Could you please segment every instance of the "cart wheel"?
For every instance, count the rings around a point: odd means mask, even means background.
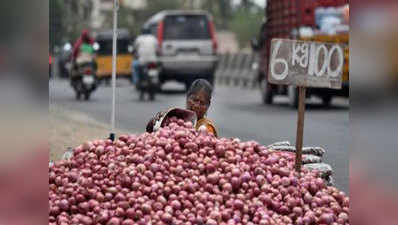
[[[332,96],[328,96],[330,95],[326,96],[323,96],[322,98],[322,102],[323,106],[327,107],[330,106],[331,100],[332,100]]]

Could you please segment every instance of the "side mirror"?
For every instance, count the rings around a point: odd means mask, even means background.
[[[256,51],[257,50],[259,49],[259,44],[257,39],[256,38],[252,38],[254,39],[251,39],[251,44],[252,50]]]

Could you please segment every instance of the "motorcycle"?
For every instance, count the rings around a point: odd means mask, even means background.
[[[159,76],[160,68],[158,63],[156,62],[148,62],[140,68],[141,71],[139,80],[137,84],[137,89],[140,93],[140,97],[139,97],[141,101],[145,99],[145,93],[148,93],[149,97],[151,101],[155,100],[155,95],[157,91],[158,91],[160,86],[159,83]]]
[[[98,80],[95,73],[96,69],[95,62],[93,55],[84,54],[76,58],[75,66],[75,70],[72,74],[71,79],[71,84],[75,91],[77,100],[80,100],[83,94],[85,100],[89,100],[92,92],[97,88],[98,84]]]

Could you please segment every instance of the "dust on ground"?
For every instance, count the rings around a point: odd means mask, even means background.
[[[69,147],[73,148],[78,146],[87,141],[99,139],[108,139],[110,132],[110,125],[102,123],[83,113],[63,109],[62,107],[51,103],[49,108],[50,114],[49,116],[50,120],[50,135],[49,142],[50,145],[49,160],[59,160],[63,154]],[[115,129],[116,137],[122,134],[137,133],[137,132],[123,130]]]

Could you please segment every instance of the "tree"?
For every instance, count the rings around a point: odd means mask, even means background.
[[[147,0],[147,7],[143,9],[132,9],[121,5],[118,12],[118,28],[127,28],[132,36],[137,36],[140,32],[142,25],[153,15],[158,12],[162,10],[169,9],[177,9],[181,8],[180,0]],[[112,29],[113,23],[113,10],[105,13],[105,24],[102,26],[105,28]]]
[[[49,5],[49,13],[50,15],[49,20],[50,24],[49,31],[50,51],[53,51],[54,47],[54,46],[62,44],[62,40],[65,35],[65,23],[64,19],[65,17],[65,13],[63,9],[64,7],[64,2],[61,0],[50,0]]]
[[[208,11],[213,15],[215,24],[217,28],[226,29],[228,26],[228,22],[231,18],[232,12],[231,1],[227,0],[220,0],[216,1],[212,0],[203,0],[202,3],[202,9]]]
[[[250,39],[257,35],[259,29],[260,29],[264,15],[263,9],[259,7],[250,9],[244,8],[238,8],[234,15],[232,20],[228,27],[236,34],[240,47],[246,47],[249,43]]]
[[[232,12],[231,2],[227,0],[219,0],[218,3],[220,13],[221,21],[221,27],[225,29],[226,27],[227,29],[227,24],[231,17],[231,10]]]

